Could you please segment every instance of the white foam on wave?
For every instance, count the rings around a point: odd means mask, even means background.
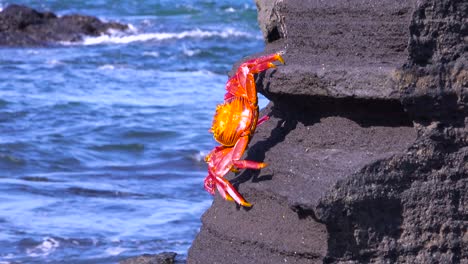
[[[140,42],[154,40],[160,41],[173,39],[196,38],[202,38],[219,37],[223,38],[238,37],[252,37],[253,35],[249,33],[228,28],[221,31],[213,31],[197,29],[179,32],[168,32],[129,34],[127,33],[131,30],[125,32],[117,31],[110,31],[106,34],[95,37],[85,37],[82,41],[77,43],[65,42],[60,43],[64,45],[88,45],[111,44],[126,44],[134,42]]]
[[[15,255],[11,253],[8,253],[8,254],[1,256],[5,259],[11,259],[15,258]]]
[[[49,59],[51,60],[47,60],[46,63],[46,64],[54,66],[64,64],[64,63],[59,60],[53,59]]]
[[[9,253],[5,255],[0,255],[1,258],[4,258],[2,259],[0,259],[0,264],[10,264],[14,262],[11,262],[7,261],[7,259],[14,259],[15,257],[15,255],[11,253]]]
[[[136,33],[138,32],[137,28],[132,24],[127,24],[128,27],[127,32]]]
[[[190,156],[190,158],[197,162],[204,162],[205,160],[205,156],[210,152],[206,151],[200,151],[196,153],[195,153]]]
[[[188,49],[184,44],[183,49],[183,54],[189,57],[191,57],[200,53],[201,53],[201,50],[199,49]]]
[[[111,70],[115,69],[115,66],[110,64],[107,64],[103,65],[97,68],[100,70]]]
[[[214,76],[225,76],[208,70],[198,70],[196,71],[190,71],[170,72],[165,72],[159,71],[158,73],[164,76],[178,77],[185,77],[189,76],[192,77],[199,76],[197,77]]]
[[[118,247],[115,247],[111,248],[107,248],[105,251],[107,255],[114,256],[120,255],[121,253],[127,250],[126,248]]]
[[[230,8],[226,8],[224,11],[228,13],[234,13],[236,10],[232,7],[228,7]]]
[[[40,53],[39,51],[35,50],[27,50],[26,53],[30,55],[36,55]],[[1,13],[1,9],[0,11]]]
[[[143,52],[142,55],[144,56],[155,57],[159,57],[160,55],[160,53],[155,51],[151,52]]]
[[[26,253],[31,257],[36,257],[47,256],[52,253],[60,246],[60,242],[52,238],[48,237],[46,237],[41,244],[38,245],[32,248],[26,250]]]

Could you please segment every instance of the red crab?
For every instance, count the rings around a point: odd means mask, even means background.
[[[205,158],[205,160],[208,164],[208,176],[205,178],[204,183],[205,190],[214,195],[216,187],[223,198],[229,201],[234,201],[242,206],[251,207],[250,203],[246,202],[244,198],[237,191],[224,176],[230,171],[237,171],[237,169],[242,169],[246,168],[255,169],[260,169],[266,167],[266,163],[244,160],[240,160],[243,153],[238,151],[234,147],[216,146]],[[258,125],[269,119],[267,115],[258,120]]]
[[[250,206],[223,176],[230,170],[234,170],[244,168],[259,169],[264,168],[267,164],[252,161],[240,160],[256,128],[259,114],[257,93],[255,85],[254,74],[255,74],[277,66],[273,62],[278,61],[284,64],[284,60],[279,53],[249,60],[241,64],[235,74],[227,81],[226,88],[227,91],[224,97],[224,103],[217,106],[212,125],[210,130],[214,135],[215,140],[222,145],[215,148],[206,158],[209,168],[209,174],[205,183],[205,187],[210,193],[214,192],[214,184],[224,198],[229,200],[231,198],[238,203],[244,206]],[[212,188],[207,187],[207,182]]]

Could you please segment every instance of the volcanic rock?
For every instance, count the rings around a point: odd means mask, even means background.
[[[257,0],[259,25],[266,42],[265,54],[283,51],[286,64],[257,75],[257,89],[272,101],[261,113],[271,116],[270,120],[258,127],[244,159],[267,162],[269,166],[261,171],[247,170],[238,175],[226,175],[249,202],[254,204],[252,208],[241,208],[217,195],[211,207],[202,217],[203,225],[189,252],[187,263],[467,263],[468,253],[468,128],[467,101],[468,89],[467,24],[468,2],[453,0],[375,1],[365,0],[351,1],[343,0],[311,1]]]
[[[98,36],[107,32],[112,29],[115,30],[126,30],[129,26],[113,22],[103,22],[94,17],[73,14],[59,17],[55,14],[50,12],[40,12],[28,7],[14,4],[6,7],[0,14],[0,46],[42,46],[52,44],[58,42],[74,42],[81,41],[84,36]]]

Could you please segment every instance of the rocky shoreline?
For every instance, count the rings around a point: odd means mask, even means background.
[[[78,42],[82,40],[84,36],[98,36],[109,32],[109,30],[116,30],[123,31],[128,29],[129,26],[114,22],[103,22],[95,17],[75,14],[71,15],[65,15],[60,17],[51,12],[40,12],[31,8],[24,6],[13,4],[8,6],[0,12],[0,46],[8,47],[15,46],[41,46],[52,45],[61,42]]]
[[[257,76],[257,89],[272,101],[262,112],[271,116],[270,120],[258,127],[245,159],[268,162],[269,166],[261,171],[249,171],[227,176],[254,207],[250,209],[239,208],[217,196],[212,206],[202,217],[203,225],[189,252],[187,263],[463,263],[468,257],[468,82],[467,25],[468,3],[454,0],[390,1],[276,1],[257,0],[259,24],[267,44],[264,54],[283,51],[286,65]]]

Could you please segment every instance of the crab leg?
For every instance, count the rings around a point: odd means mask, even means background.
[[[245,87],[247,98],[251,103],[251,104],[256,106],[258,101],[256,87],[255,83],[254,74],[267,70],[267,69],[276,67],[277,66],[271,62],[275,61],[279,61],[283,63],[285,62],[279,54],[275,54],[263,57],[255,60],[252,63],[246,62],[251,65],[249,70],[245,77]]]
[[[261,64],[267,62],[278,61],[283,64],[284,64],[284,60],[283,59],[279,53],[274,53],[276,54],[273,54],[265,56],[259,58],[255,58],[247,61],[242,64],[250,68],[259,64]]]
[[[256,98],[257,98],[254,78],[253,74],[255,74],[273,67],[277,67],[271,62],[278,61],[284,65],[284,61],[280,54],[276,53],[271,55],[266,56],[249,60],[243,63],[238,69],[236,73],[228,82],[226,86],[227,92],[224,99],[226,100],[234,96],[245,97],[246,94],[249,101],[256,103],[257,102]]]
[[[252,205],[245,200],[240,193],[239,194],[236,190],[227,179],[219,177],[215,177],[217,189],[223,198],[230,201],[234,200],[237,203],[243,206],[247,207],[251,207]]]
[[[266,167],[267,165],[267,164],[262,162],[258,162],[247,160],[240,160],[236,161],[233,161],[234,166],[240,169],[245,169],[243,168],[250,169],[261,169]]]
[[[225,179],[221,177],[214,176],[213,174],[209,173],[207,177],[205,179],[204,184],[206,191],[213,195],[215,194],[214,188],[216,187],[221,196],[226,200],[236,202],[241,205],[250,207],[251,205],[250,203],[246,202],[244,198],[240,195],[230,183],[230,182]]]
[[[255,74],[266,70],[270,68],[274,68],[277,66],[274,63],[270,62],[267,62],[259,64],[251,68],[249,73],[251,74]]]
[[[239,139],[234,147],[232,157],[232,162],[234,166],[241,169],[245,168],[252,169],[260,169],[264,168],[268,165],[267,164],[262,162],[258,162],[246,160],[240,160],[247,146],[248,142],[249,141],[248,136],[244,136]]]
[[[265,122],[269,120],[270,117],[266,115],[267,116],[260,117],[262,118],[258,119],[257,124],[257,126],[260,125]]]

